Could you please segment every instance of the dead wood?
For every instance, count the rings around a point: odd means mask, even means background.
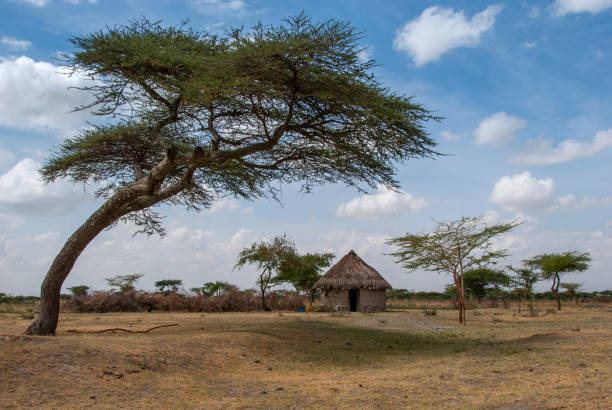
[[[161,328],[163,327],[178,326],[178,322],[173,324],[168,324],[155,326],[145,330],[133,330],[121,328],[111,328],[94,331],[82,330],[72,329],[68,329],[67,332],[74,333],[99,333],[111,331],[122,331],[132,333],[147,333],[155,329]]]

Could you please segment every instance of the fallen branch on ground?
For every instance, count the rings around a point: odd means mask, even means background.
[[[76,333],[99,333],[111,331],[122,331],[132,333],[147,333],[152,330],[164,327],[178,326],[178,322],[173,324],[168,324],[155,326],[150,328],[146,330],[133,330],[121,328],[111,328],[94,331],[82,330],[72,329],[68,329],[67,332]]]

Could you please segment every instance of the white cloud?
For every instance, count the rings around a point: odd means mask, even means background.
[[[361,196],[350,201],[339,205],[336,211],[337,217],[351,217],[361,219],[376,219],[383,217],[395,215],[406,212],[419,212],[430,204],[424,199],[415,197],[405,191],[395,192],[389,190],[383,185],[377,186],[377,194]]]
[[[38,173],[41,164],[29,158],[20,161],[11,169],[0,177],[0,209],[13,213],[26,214],[34,213],[39,214],[61,214],[70,212],[83,203],[89,196],[85,194],[82,188],[65,181],[59,181],[46,185],[42,182]]]
[[[504,112],[498,112],[482,120],[474,132],[476,143],[481,144],[485,144],[498,146],[503,145],[515,139],[516,133],[526,127],[527,121],[518,117],[510,115]]]
[[[63,74],[64,68],[46,62],[36,61],[24,56],[16,58],[0,58],[0,125],[22,129],[33,129],[39,131],[48,131],[68,133],[84,124],[91,115],[86,112],[70,113],[75,107],[91,102],[91,97],[88,93],[70,88],[85,85],[88,80],[84,76],[77,74],[70,76]]]
[[[527,171],[520,174],[502,177],[495,185],[489,199],[490,201],[499,205],[505,210],[510,211],[540,210],[553,207],[557,202],[554,182],[551,178],[543,179],[538,179],[532,176],[530,172]]]
[[[580,13],[587,12],[592,14],[596,14],[612,7],[612,0],[555,0],[555,2],[551,5],[553,12],[556,16],[563,16],[572,13]]]
[[[578,209],[595,206],[608,206],[612,205],[612,198],[606,197],[601,198],[589,197],[585,197],[578,199],[574,194],[569,194],[562,196],[558,196],[552,178],[538,179],[532,176],[530,172],[526,171],[522,173],[510,176],[504,176],[496,183],[488,201],[498,204],[503,210],[520,212],[525,211],[540,211],[561,210]]]
[[[51,3],[51,0],[14,0],[17,1],[19,3],[21,3],[37,7],[43,7]]]
[[[0,40],[0,43],[12,49],[17,50],[25,50],[31,47],[32,42],[25,40],[19,40],[15,38],[3,36]]]
[[[594,51],[594,55],[597,60],[601,60],[605,57],[605,53],[602,51],[598,49]]]
[[[442,138],[448,141],[454,141],[460,139],[460,135],[447,130],[443,130],[441,133]]]
[[[425,9],[419,17],[406,23],[403,28],[397,31],[393,44],[394,49],[407,52],[412,58],[417,66],[422,66],[429,62],[438,60],[443,54],[457,47],[473,47],[478,45],[483,34],[492,28],[495,22],[495,17],[502,9],[502,5],[491,5],[481,12],[476,14],[468,21],[462,11],[456,12],[452,9],[435,6]]]
[[[239,12],[245,9],[246,5],[245,1],[241,0],[191,0],[191,6],[197,11],[204,14],[221,14],[230,12]]]
[[[600,131],[596,133],[592,141],[586,142],[582,142],[571,139],[565,140],[554,146],[551,139],[540,138],[528,141],[526,147],[521,154],[514,158],[514,161],[519,163],[537,165],[552,164],[564,162],[579,158],[590,157],[612,146],[612,128],[605,131]]]

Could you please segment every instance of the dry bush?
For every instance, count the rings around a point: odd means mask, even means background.
[[[124,292],[126,293],[118,292],[114,293],[102,292],[96,292],[91,295],[81,296],[74,296],[70,302],[72,311],[77,312],[94,312],[98,313],[111,312],[137,312],[146,310],[141,303],[137,300],[139,295],[134,291]]]
[[[94,312],[98,313],[109,312],[170,311],[215,312],[246,312],[260,310],[261,306],[260,298],[250,291],[235,291],[224,293],[218,296],[190,296],[179,294],[146,293],[131,291],[122,293],[97,292],[91,295],[83,296],[75,296],[62,308],[62,312]],[[294,294],[283,294],[272,292],[267,296],[267,306],[274,310],[293,310],[304,307],[306,297]]]

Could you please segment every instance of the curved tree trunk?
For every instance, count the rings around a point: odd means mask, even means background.
[[[39,317],[26,329],[25,335],[54,335],[58,324],[60,301],[60,292],[63,283],[73,267],[77,259],[88,244],[103,230],[134,209],[123,206],[132,200],[137,195],[134,189],[126,189],[116,194],[109,199],[84,222],[70,237],[54,260],[41,286],[41,301]]]

